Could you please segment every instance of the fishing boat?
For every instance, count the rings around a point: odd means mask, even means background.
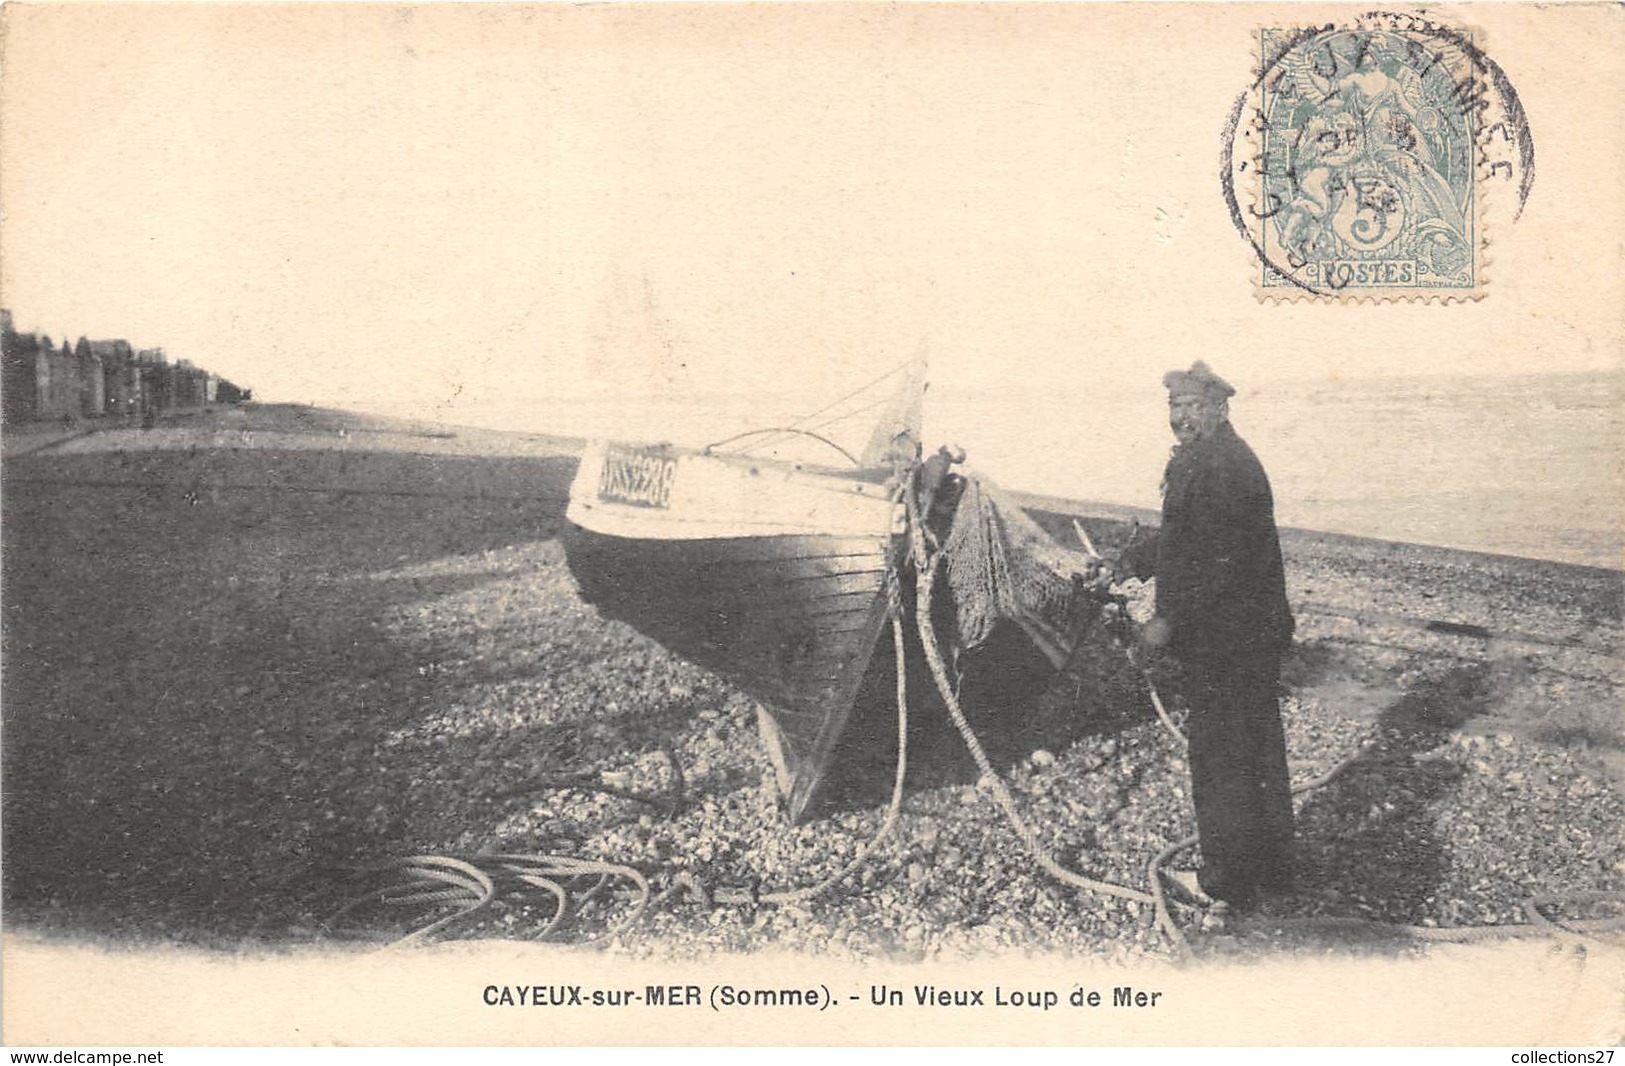
[[[607,617],[623,621],[677,654],[718,674],[760,703],[764,740],[779,772],[790,819],[800,821],[818,794],[887,624],[888,604],[908,556],[908,513],[904,492],[915,493],[915,513],[926,513],[950,463],[945,451],[921,464],[918,443],[924,364],[911,364],[889,412],[876,421],[867,446],[857,455],[803,425],[759,431],[702,449],[603,441],[588,444],[571,490],[564,541],[568,562],[583,597]],[[754,454],[763,440],[805,436],[840,459],[832,463],[796,462]],[[1055,629],[1027,612],[1048,636],[1039,646],[1058,664],[1068,651]]]

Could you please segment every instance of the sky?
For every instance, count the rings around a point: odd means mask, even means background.
[[[1490,280],[1484,300],[1458,305],[1262,303],[1251,292],[1256,263],[1229,221],[1219,184],[1219,142],[1231,104],[1252,78],[1255,25],[1311,18],[1316,8],[834,5],[694,6],[7,6],[0,122],[0,297],[25,331],[131,339],[253,387],[257,398],[397,410],[455,422],[540,422],[566,414],[630,435],[675,406],[729,430],[815,408],[917,353],[928,353],[938,409],[978,423],[944,433],[1062,447],[1055,426],[1088,417],[1100,397],[1155,408],[1162,371],[1203,357],[1240,386],[1424,373],[1514,374],[1618,367],[1622,324],[1620,125],[1605,101],[1625,99],[1617,11],[1473,8],[1529,111],[1539,153],[1533,197],[1514,223],[1504,189],[1489,198]]]

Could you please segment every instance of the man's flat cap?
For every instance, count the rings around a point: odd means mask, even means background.
[[[1163,382],[1171,396],[1188,395],[1209,395],[1219,398],[1227,398],[1235,394],[1235,389],[1211,370],[1205,362],[1198,360],[1187,371],[1173,370],[1164,375]]]

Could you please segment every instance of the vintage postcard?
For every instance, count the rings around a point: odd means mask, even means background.
[[[1305,4],[9,4],[0,11],[0,303],[3,307],[3,1037],[12,1047],[833,1045],[1610,1047],[1625,1037],[1625,734],[1622,730],[1625,19],[1618,4],[1491,4],[1382,10]]]

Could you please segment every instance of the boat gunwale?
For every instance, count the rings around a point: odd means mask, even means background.
[[[644,442],[607,437],[589,439],[580,453],[585,456],[595,449],[614,445],[639,451],[660,453],[675,458],[697,458],[714,460],[730,466],[771,467],[789,474],[824,480],[831,479],[871,484],[884,484],[895,477],[897,471],[891,466],[867,466],[837,467],[816,463],[779,459],[740,452],[714,451],[662,442]]]

